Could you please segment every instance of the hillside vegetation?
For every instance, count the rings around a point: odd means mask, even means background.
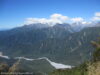
[[[95,40],[96,40],[97,37],[100,37],[100,27],[91,27],[85,28],[82,30],[78,32],[70,33],[67,28],[69,28],[70,27],[65,28],[64,26],[60,25],[56,25],[56,27],[41,29],[35,29],[32,27],[25,27],[16,28],[11,30],[5,31],[1,31],[0,34],[0,51],[4,53],[4,54],[9,56],[10,57],[16,57],[23,56],[28,58],[32,58],[47,57],[53,61],[60,63],[71,65],[75,65],[74,66],[78,65],[82,63],[86,60],[89,60],[91,58],[91,54],[93,51],[93,49],[91,45],[90,46],[90,41]]]
[[[86,62],[77,67],[75,67],[71,69],[59,70],[61,69],[53,71],[50,75],[100,75],[100,39],[99,42],[96,42],[92,41],[93,46],[96,48],[96,49],[93,54],[93,59],[92,57],[91,61]]]
[[[91,55],[93,55],[91,60],[86,62],[85,62],[79,66],[75,67],[74,67],[71,69],[61,69],[55,70],[52,72],[50,73],[49,71],[49,74],[46,73],[48,75],[100,75],[100,70],[99,72],[100,68],[100,41],[98,42],[96,42],[92,41],[92,45],[96,48],[93,54]],[[0,73],[5,72],[9,74],[10,75],[12,74],[10,73],[17,72],[26,72],[27,71],[27,67],[25,71],[24,67],[22,67],[23,63],[22,65],[20,60],[19,60],[16,62],[11,66],[10,67],[8,63],[8,65],[5,63],[0,63]],[[39,72],[35,72],[33,69],[33,71],[31,70],[32,73],[34,73],[34,75],[45,75],[45,73]],[[45,72],[45,70],[43,71]]]

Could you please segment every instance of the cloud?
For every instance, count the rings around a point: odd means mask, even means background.
[[[95,16],[100,17],[100,12],[96,12],[95,15]]]
[[[90,26],[92,22],[91,21],[87,21],[81,17],[75,17],[77,18],[73,18],[69,19],[73,22],[72,23],[71,25],[75,27],[76,26],[81,27],[85,27]]]
[[[100,21],[100,12],[97,12],[93,14],[95,15],[91,18],[89,19],[91,20],[87,21],[83,18],[81,17],[71,17],[73,18],[66,16],[65,16],[61,14],[56,13],[49,16],[49,18],[26,18],[25,22],[23,23],[27,25],[39,23],[44,24],[46,24],[50,26],[53,26],[58,23],[62,24],[63,23],[72,23],[70,24],[76,23],[77,25],[81,25],[85,26],[88,25],[86,26],[91,25],[91,23],[95,22]]]
[[[92,21],[100,21],[100,17],[94,17],[93,16]]]
[[[28,24],[26,25],[38,23],[46,24],[53,25],[57,23],[60,23],[61,24],[66,22],[69,18],[66,16],[64,16],[60,14],[53,14],[49,17],[51,18],[46,19],[48,18],[26,18],[26,20],[24,24]]]
[[[39,18],[41,19],[37,18],[26,18],[26,19],[25,23],[28,24],[32,24],[39,23],[43,23],[44,24],[48,22],[48,20],[44,18]]]
[[[94,18],[93,16],[91,20],[94,21],[100,21],[100,12],[96,12],[94,16]]]
[[[64,16],[60,14],[54,14],[50,16],[51,18],[51,19],[55,20],[55,19],[64,21],[68,20],[68,17],[66,16]]]
[[[74,22],[83,22],[84,20],[84,19],[80,17],[75,17],[77,18],[72,18],[71,21]]]
[[[84,22],[80,22],[85,25],[90,24],[91,24],[91,22],[83,21]]]

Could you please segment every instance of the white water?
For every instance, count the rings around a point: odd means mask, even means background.
[[[48,61],[55,69],[59,69],[72,68],[73,66],[63,64],[54,62],[50,60],[46,57],[36,58],[38,59],[32,59],[24,57],[16,57],[13,59],[23,59],[29,61],[40,60],[44,59]],[[10,57],[3,55],[2,51],[1,53],[0,51],[0,57],[7,59],[10,59]]]
[[[32,61],[36,59],[32,59],[23,57],[15,57],[15,59],[24,59],[28,61]]]
[[[1,53],[0,51],[0,57],[7,59],[11,59],[7,56],[3,55],[2,51]]]
[[[72,66],[68,65],[60,64],[62,63],[57,63],[53,62],[46,57],[41,57],[43,58],[37,58],[40,59],[44,59],[48,61],[51,65],[57,69],[61,69],[68,68],[72,68]]]
[[[24,59],[28,61],[31,61],[44,59],[48,61],[54,68],[59,69],[71,68],[73,67],[69,65],[65,65],[60,63],[53,62],[46,57],[39,58],[35,59],[33,59],[22,57],[15,57],[15,59]]]

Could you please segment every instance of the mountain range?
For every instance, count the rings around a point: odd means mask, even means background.
[[[74,28],[69,24],[57,24],[51,27],[49,27],[46,25],[41,24],[25,25],[24,26],[11,29],[10,30],[0,31],[0,52],[3,52],[5,56],[6,55],[12,57],[10,58],[17,57],[24,57],[36,59],[37,58],[46,57],[53,61],[64,64],[69,65],[77,66],[78,65],[87,60],[92,58],[91,55],[94,50],[94,49],[91,44],[91,41],[93,41],[97,40],[98,37],[100,37],[100,24],[99,22],[94,25],[95,26],[90,27],[86,27],[82,28],[78,27]],[[35,63],[36,64],[31,64],[33,65],[37,64]],[[43,62],[44,64],[44,59]]]

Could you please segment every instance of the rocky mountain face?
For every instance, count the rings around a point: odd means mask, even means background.
[[[91,55],[91,54],[93,51],[93,49],[90,43],[92,41],[97,39],[97,37],[100,37],[100,27],[88,27],[83,29],[78,32],[75,32],[72,27],[68,24],[56,24],[56,25],[51,27],[47,27],[39,28],[35,26],[37,25],[32,25],[20,27],[9,30],[4,31],[0,31],[0,51],[7,55],[11,57],[22,56],[34,58],[43,57],[47,57],[51,60],[55,61],[59,63],[61,63],[73,65],[77,65],[88,59],[90,59]]]

